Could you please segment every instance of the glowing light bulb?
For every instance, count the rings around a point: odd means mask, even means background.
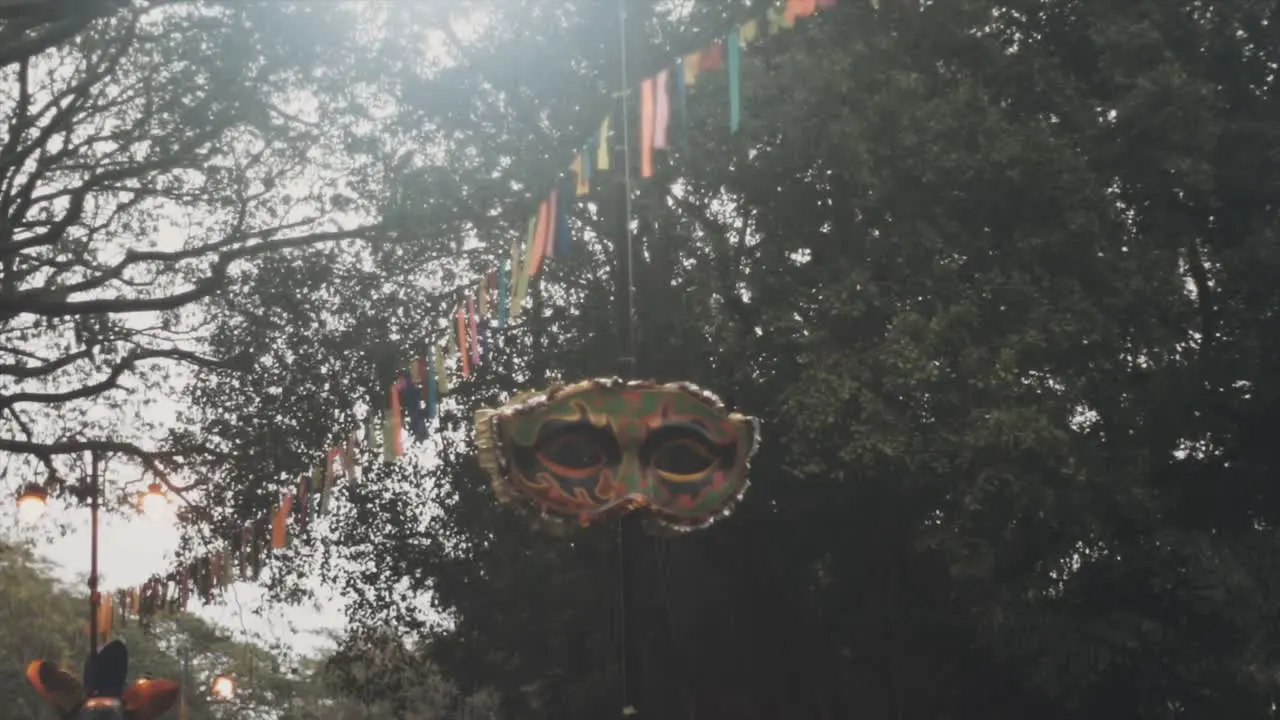
[[[26,524],[31,524],[37,521],[44,513],[47,508],[48,495],[40,485],[30,484],[24,488],[17,501],[18,516],[21,523]]]
[[[229,700],[234,696],[236,688],[235,681],[230,675],[225,674],[221,674],[214,678],[211,686],[211,690],[214,696],[221,700]]]
[[[162,486],[158,483],[151,483],[141,500],[141,508],[143,513],[150,516],[158,516],[165,512],[168,507],[168,498]]]

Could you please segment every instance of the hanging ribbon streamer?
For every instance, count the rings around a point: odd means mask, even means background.
[[[467,335],[467,323],[463,307],[459,307],[455,315],[456,323],[456,343],[459,350],[462,376],[467,379],[470,375],[471,371],[469,352],[469,345]]]
[[[797,19],[807,17],[815,13],[817,8],[816,4],[816,0],[786,0],[784,12],[789,23],[794,24]]]
[[[343,462],[344,474],[349,482],[355,482],[358,480],[356,468],[356,460],[359,446],[357,433],[353,431],[349,436],[343,456]]]
[[[380,418],[377,412],[371,409],[368,414],[365,422],[366,434],[366,444],[372,450],[380,449],[384,436]]]
[[[467,303],[468,328],[469,332],[469,348],[471,353],[472,363],[472,367],[478,367],[481,363],[480,348],[480,342],[478,330],[478,318],[474,301],[469,299]]]
[[[727,61],[729,80],[730,118],[730,127],[732,133],[739,130],[741,118],[740,75],[740,40],[739,31],[735,29],[731,32],[726,40],[727,48]]]
[[[385,412],[382,419],[383,429],[383,458],[385,463],[394,463],[396,459],[395,448],[396,443],[394,439],[397,433],[392,424],[392,417],[390,412]]]
[[[549,209],[545,199],[540,205],[534,224],[534,238],[528,258],[529,259],[528,272],[529,277],[534,277],[540,267],[546,252],[546,242],[548,233],[549,215]]]
[[[450,391],[451,387],[445,363],[446,351],[445,347],[439,347],[434,355],[434,361],[438,393],[442,397]]]
[[[599,170],[610,170],[611,163],[609,142],[610,138],[610,127],[611,115],[606,115],[601,124],[598,133],[598,143],[596,155],[596,168]]]
[[[770,27],[770,33],[774,34],[794,27],[794,20],[784,9],[773,6],[766,11],[766,17]]]
[[[327,506],[331,490],[334,484],[335,473],[334,468],[335,461],[340,462],[343,452],[342,447],[334,447],[329,452],[325,463],[324,472],[324,482],[323,491],[324,503]]]
[[[506,326],[509,315],[510,275],[507,271],[508,262],[512,262],[517,259],[513,257],[511,260],[504,260],[498,271],[498,283],[496,323],[496,327],[500,329]],[[513,241],[512,255],[514,256],[518,249]]]
[[[670,70],[665,68],[655,77],[655,98],[653,148],[658,149],[664,149],[668,147],[668,140],[670,116],[670,98],[669,94]]]
[[[426,439],[427,433],[426,422],[421,405],[421,399],[419,387],[402,373],[399,381],[401,402],[406,411],[410,421],[410,431],[415,441],[420,442]]]
[[[325,469],[321,466],[317,465],[313,470],[312,475],[312,485],[313,495],[318,494],[319,498],[316,509],[316,517],[321,517],[327,512],[329,498],[325,482]]]
[[[702,68],[701,52],[696,52],[685,55],[682,61],[683,73],[683,81],[686,86],[694,86]]]
[[[687,108],[688,86],[686,81],[685,58],[679,58],[676,62],[672,76],[672,80],[675,86],[675,100],[676,116],[679,129],[679,142],[682,149],[687,148]]]
[[[517,281],[513,293],[511,304],[511,315],[513,320],[519,317],[528,288],[529,280],[534,274],[533,268],[536,252],[537,218],[530,218],[526,235],[524,259],[520,266],[520,270],[515,276]]]
[[[489,322],[487,317],[483,316],[479,316],[476,320],[477,332],[477,342],[479,354],[479,364],[486,365],[489,363],[491,357],[490,350],[490,343]]]
[[[273,548],[279,549],[285,547],[287,543],[287,522],[293,502],[293,496],[286,494],[282,499],[275,515],[273,526]]]
[[[724,46],[722,40],[717,40],[712,42],[709,48],[701,53],[701,71],[707,71],[720,70],[724,68]]]
[[[584,159],[584,153],[580,152],[575,155],[573,163],[571,166],[571,172],[576,179],[574,190],[574,195],[578,197],[582,197],[590,194],[590,170],[591,164]]]
[[[557,247],[555,251],[556,257],[563,260],[569,257],[572,241],[571,216],[573,204],[573,197],[568,191],[568,183],[565,182],[559,193],[555,196],[559,198],[559,202],[556,208],[555,235]]]
[[[391,386],[389,409],[390,444],[393,458],[398,458],[403,454],[402,443],[402,416],[403,412],[398,391],[399,381]]]
[[[428,420],[434,419],[437,414],[437,408],[438,398],[436,377],[432,372],[426,371],[424,379],[424,385],[426,389],[427,403],[426,416]],[[424,364],[433,364],[432,351],[428,350],[427,358]]]
[[[654,78],[647,78],[642,81],[640,88],[640,155],[641,169],[640,174],[642,178],[649,178],[653,176],[654,124]]]
[[[418,358],[406,363],[408,368],[411,381],[415,384],[421,384],[423,380],[423,370],[424,364],[422,358]]]
[[[309,477],[304,475],[300,480],[295,498],[300,530],[305,532],[309,524],[310,506]]]
[[[557,236],[558,228],[559,188],[553,187],[547,200],[548,216],[546,231],[546,238],[543,243],[543,255],[547,258],[556,258],[559,247]]]

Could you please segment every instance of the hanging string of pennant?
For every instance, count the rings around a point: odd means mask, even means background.
[[[611,152],[615,110],[605,116],[529,219],[524,234],[512,240],[509,256],[479,279],[452,310],[448,333],[425,353],[404,363],[389,386],[386,409],[369,413],[363,446],[355,431],[325,453],[314,468],[300,479],[296,492],[284,494],[271,512],[243,527],[225,549],[199,556],[168,574],[154,576],[142,585],[102,596],[98,626],[104,637],[111,634],[113,618],[146,617],[161,610],[185,610],[193,596],[208,604],[222,588],[236,580],[258,581],[269,552],[288,546],[291,526],[304,533],[311,515],[322,516],[328,509],[330,492],[340,480],[355,481],[358,476],[357,459],[362,448],[380,454],[384,462],[392,463],[404,454],[405,420],[413,442],[425,441],[443,398],[452,390],[451,367],[464,381],[488,361],[492,350],[490,332],[518,321],[530,286],[547,260],[567,258],[572,245],[571,218],[575,200],[591,195],[595,173],[611,171]],[[668,67],[638,82],[639,175],[643,178],[653,177],[656,151],[670,149],[673,120],[678,128],[684,124],[689,94],[706,73],[724,71],[727,75],[729,132],[738,132],[741,122],[740,53],[762,37],[792,29],[799,20],[836,5],[836,0],[786,0],[697,51],[675,59]]]

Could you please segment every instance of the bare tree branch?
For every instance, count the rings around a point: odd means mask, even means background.
[[[134,369],[139,362],[158,359],[178,360],[209,368],[218,368],[223,367],[221,363],[189,351],[177,349],[143,349],[131,353],[114,365],[103,380],[69,391],[45,393],[35,392],[15,393],[7,395],[0,395],[0,407],[10,407],[23,403],[64,403],[72,400],[89,398],[119,387],[119,381],[124,374]]]
[[[320,233],[263,242],[227,251],[220,254],[207,275],[188,290],[157,298],[132,298],[120,297],[79,301],[66,301],[65,296],[53,298],[42,292],[31,292],[8,298],[0,297],[0,312],[57,317],[98,313],[140,313],[174,309],[208,297],[225,287],[229,268],[235,261],[250,258],[274,251],[307,246],[325,242],[369,237],[380,231],[380,226],[374,225],[351,230]]]
[[[0,375],[4,375],[18,379],[28,379],[51,374],[81,360],[91,357],[92,353],[90,349],[86,348],[79,351],[33,366],[21,364],[0,364]]]
[[[0,0],[0,329],[0,452],[49,469],[74,464],[74,453],[91,450],[129,455],[144,463],[174,491],[182,490],[168,476],[185,467],[202,479],[225,458],[222,453],[168,420],[164,392],[177,390],[198,367],[226,372],[228,365],[207,351],[207,300],[235,285],[254,260],[320,245],[395,237],[384,225],[350,213],[353,193],[341,169],[319,171],[311,153],[319,136],[336,137],[328,124],[271,106],[270,98],[284,97],[296,79],[287,66],[265,66],[237,53],[209,52],[206,47],[231,47],[242,40],[244,20],[233,11],[216,17],[168,11],[147,15],[150,9],[183,0],[152,0],[142,5],[105,0]],[[201,33],[201,50],[190,42],[190,32]],[[347,213],[341,223],[332,222],[334,212]],[[125,392],[136,385],[148,392]]]

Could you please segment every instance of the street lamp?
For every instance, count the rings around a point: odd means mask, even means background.
[[[234,678],[229,674],[224,673],[216,676],[212,682],[211,687],[212,694],[218,699],[224,701],[228,701],[233,698],[236,688],[236,684]]]
[[[90,451],[91,470],[87,479],[88,485],[87,495],[89,500],[91,515],[91,540],[90,571],[88,581],[89,593],[89,658],[93,658],[97,654],[98,626],[98,611],[101,600],[98,590],[99,516],[101,493],[99,473],[100,467],[100,456],[98,451]],[[48,493],[46,489],[33,483],[27,485],[20,494],[17,501],[19,516],[29,521],[39,517],[47,507]],[[168,504],[162,485],[152,482],[142,500],[143,510],[147,511]]]
[[[142,497],[140,502],[140,506],[143,513],[150,516],[157,516],[167,508],[169,500],[162,485],[157,482],[150,483],[146,492]]]
[[[44,488],[34,483],[28,483],[19,494],[17,501],[19,520],[24,524],[31,524],[41,517],[47,508],[48,494]]]

